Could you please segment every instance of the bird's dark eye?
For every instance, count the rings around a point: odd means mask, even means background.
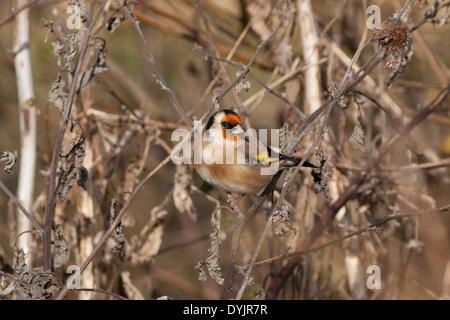
[[[221,123],[222,128],[227,129],[232,129],[233,127],[234,126],[230,123],[231,122],[223,121]]]

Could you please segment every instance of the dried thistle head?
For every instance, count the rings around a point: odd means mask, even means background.
[[[394,79],[403,74],[406,63],[411,57],[413,53],[413,43],[410,28],[406,26],[390,25],[384,25],[380,29],[375,30],[371,38],[371,42],[375,44],[377,51],[386,55],[386,62],[385,66],[393,70],[387,81],[387,88],[390,88]]]
[[[372,36],[371,41],[375,43],[378,50],[383,52],[386,54],[398,54],[403,53],[408,46],[412,39],[410,31],[408,27],[404,26],[385,26],[383,25],[380,29],[376,29]]]

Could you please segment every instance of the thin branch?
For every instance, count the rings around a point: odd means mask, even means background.
[[[446,7],[450,7],[450,1],[445,2],[435,1],[431,8],[425,13],[425,17],[421,20],[416,23],[412,28],[411,26],[411,32],[415,31],[417,29],[427,22],[431,22],[432,20],[442,8]],[[436,4],[436,7],[433,6]]]
[[[37,2],[40,0],[30,0],[28,2],[13,10],[11,10],[9,14],[1,20],[0,21],[0,27],[1,27],[7,22],[10,20],[11,20],[18,14],[25,9],[26,9],[32,6]]]
[[[429,115],[437,109],[450,93],[450,84],[448,84],[439,94],[436,98],[425,107],[419,111],[403,129],[398,133],[391,137],[386,144],[380,147],[378,152],[380,158],[384,156],[387,152],[398,139],[403,137],[411,131],[415,127],[420,123]]]
[[[248,266],[245,273],[244,278],[237,294],[235,298],[235,300],[239,300],[241,299],[245,289],[247,286],[250,279],[250,275],[253,268],[256,260],[261,249],[264,241],[267,236],[272,225],[273,220],[271,215],[266,223],[264,230],[253,253],[252,257]]]
[[[0,187],[8,196],[26,217],[37,231],[42,232],[43,230],[42,228],[32,216],[20,202],[14,194],[6,187],[0,179]]]

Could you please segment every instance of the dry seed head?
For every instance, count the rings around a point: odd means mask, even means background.
[[[411,40],[411,34],[409,28],[404,26],[398,27],[384,26],[380,29],[376,29],[372,37],[371,41],[375,42],[378,50],[383,50],[387,54],[392,52],[397,53],[403,52],[408,45]]]

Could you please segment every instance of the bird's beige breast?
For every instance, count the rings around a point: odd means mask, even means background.
[[[209,183],[227,192],[245,194],[250,193],[254,194],[258,193],[269,183],[272,176],[270,175],[262,175],[259,167],[249,165],[245,164],[241,165],[233,164],[234,165],[224,164],[212,164],[208,165],[202,164],[195,167],[200,176]]]

